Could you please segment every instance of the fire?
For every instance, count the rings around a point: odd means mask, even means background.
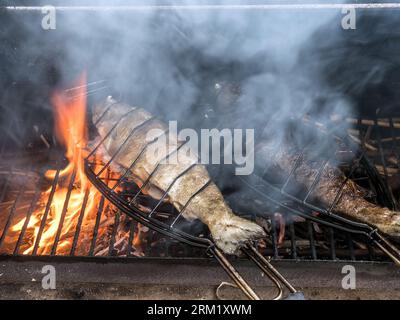
[[[75,235],[80,215],[84,214],[82,228],[91,229],[97,216],[101,195],[89,181],[84,172],[84,159],[87,154],[86,148],[88,140],[88,135],[86,113],[86,74],[82,74],[74,85],[74,98],[68,97],[65,91],[56,91],[53,95],[51,100],[53,105],[56,138],[66,149],[65,157],[68,161],[67,166],[58,172],[58,183],[55,189],[51,186],[41,194],[39,202],[41,205],[35,210],[30,219],[27,228],[29,235],[28,245],[23,248],[22,254],[34,254],[35,243],[39,241],[36,254],[50,254],[55,249],[57,254],[69,254],[71,249],[74,235]],[[57,178],[57,170],[48,170],[45,175],[50,182]],[[26,217],[13,225],[12,231],[20,231],[23,227]],[[52,195],[50,207],[46,210],[46,204]],[[46,218],[43,231],[39,233],[44,218]],[[140,242],[136,234],[134,242]],[[111,204],[105,203],[105,208]],[[83,207],[85,208],[85,212],[81,213]]]

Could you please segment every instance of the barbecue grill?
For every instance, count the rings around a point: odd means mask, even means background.
[[[28,146],[13,135],[12,127],[23,127],[24,120],[12,117],[3,130],[0,151],[0,245],[1,261],[28,261],[32,258],[47,261],[81,262],[88,261],[110,261],[118,263],[156,258],[161,260],[175,259],[179,262],[192,257],[206,262],[212,257],[217,260],[238,288],[242,290],[248,298],[257,299],[258,295],[234,266],[241,265],[248,257],[267,276],[279,290],[273,297],[280,300],[287,291],[297,297],[296,281],[289,281],[274,267],[275,263],[322,262],[331,261],[337,263],[357,262],[364,263],[371,262],[384,265],[390,261],[400,265],[400,252],[396,243],[371,226],[344,218],[335,213],[335,207],[342,195],[344,184],[338,189],[335,201],[328,206],[324,206],[311,199],[313,188],[319,183],[324,167],[333,162],[352,180],[365,189],[368,200],[379,205],[398,211],[400,196],[397,184],[400,171],[400,120],[396,116],[378,113],[373,116],[362,116],[344,119],[353,126],[345,134],[337,135],[337,121],[321,124],[310,115],[303,115],[294,121],[300,121],[304,130],[335,142],[335,148],[325,153],[311,188],[300,195],[292,193],[289,187],[293,173],[311,146],[306,144],[299,146],[298,159],[290,174],[278,183],[269,177],[266,169],[264,174],[234,177],[235,181],[248,191],[239,201],[246,206],[251,214],[244,217],[257,222],[269,231],[267,239],[247,244],[243,249],[243,256],[239,258],[227,257],[214,245],[206,227],[199,222],[187,223],[182,214],[193,197],[204,191],[210,181],[198,189],[181,211],[164,201],[168,194],[167,189],[158,201],[143,192],[151,177],[140,187],[129,181],[128,174],[135,166],[137,159],[132,159],[132,166],[116,177],[112,171],[117,154],[123,151],[135,129],[107,161],[102,162],[100,156],[103,140],[87,145],[88,153],[84,161],[86,176],[99,193],[99,200],[94,213],[88,213],[87,205],[91,200],[89,190],[85,190],[83,200],[74,224],[69,230],[67,218],[77,181],[77,172],[73,171],[66,182],[63,172],[67,162],[53,132],[47,133],[35,128]],[[92,105],[110,94],[122,100],[130,100],[123,93],[115,95],[112,80],[95,79],[86,85],[87,96]],[[49,222],[57,191],[65,186],[65,196],[61,202],[61,217],[53,222],[54,236],[45,247],[43,239],[50,227]],[[74,100],[80,88],[71,88],[65,91]],[[45,177],[49,169],[54,171],[52,178]],[[38,218],[36,230],[32,226],[32,219]],[[116,122],[109,134],[116,130],[120,122]],[[163,115],[155,113],[155,118],[163,119]],[[190,166],[182,175],[194,167]],[[179,148],[188,142],[183,141]],[[231,201],[227,193],[226,200]]]
[[[107,256],[111,257],[115,255],[116,234],[122,214],[126,214],[138,223],[179,242],[187,255],[203,253],[213,255],[232,278],[239,288],[243,290],[248,297],[258,299],[257,295],[240,275],[224,255],[206,235],[204,228],[193,228],[201,233],[194,234],[184,230],[178,222],[183,222],[183,228],[186,226],[182,214],[192,198],[204,190],[211,180],[199,188],[180,212],[163,201],[167,196],[168,190],[157,201],[142,192],[159,165],[142,186],[127,191],[117,192],[118,188],[126,183],[132,188],[132,183],[127,178],[129,171],[133,169],[140,155],[132,161],[132,165],[117,179],[110,178],[109,172],[115,158],[123,149],[137,127],[130,134],[106,163],[98,162],[98,153],[104,141],[119,126],[119,120],[104,138],[94,146],[85,161],[86,174],[90,180],[102,194],[94,225],[93,236],[86,256],[94,256],[101,217],[104,209],[105,199],[109,200],[117,209],[114,219],[110,242],[106,248]],[[290,258],[299,259],[296,231],[297,225],[303,234],[305,223],[308,237],[308,253],[303,252],[304,258],[317,260],[314,224],[327,229],[329,249],[328,256],[333,260],[337,260],[337,243],[347,243],[347,257],[351,260],[355,260],[354,240],[366,243],[366,251],[357,254],[374,260],[387,257],[399,264],[399,250],[370,226],[345,219],[332,213],[336,203],[327,208],[318,207],[308,200],[312,190],[307,190],[305,198],[299,198],[284,191],[295,169],[291,172],[280,187],[259,176],[239,177],[240,181],[256,194],[281,211],[291,212],[289,223]],[[2,202],[9,193],[13,193],[13,200],[4,202],[9,207],[9,214],[4,222],[0,245],[3,252],[16,256],[20,254],[29,220],[37,203],[43,181],[43,173],[24,178],[24,185],[39,185],[27,198],[24,186],[18,190],[10,190],[9,182],[21,176],[21,172],[12,166],[5,177],[1,195]],[[365,156],[366,149],[361,149],[349,164],[344,163],[349,178],[367,180],[374,188],[373,199],[381,199],[384,205],[394,208],[396,203],[387,181],[377,170]],[[278,229],[269,215],[258,216],[273,224],[271,231],[271,248],[262,255],[257,249],[257,244],[248,244],[248,248],[243,248],[244,253],[257,264],[264,273],[268,275],[278,288],[280,293],[274,298],[282,298],[282,283],[293,293],[298,292],[271,264],[265,257],[272,253],[275,259],[279,258],[277,239]],[[59,181],[64,162],[60,159],[51,187],[40,226],[31,255],[35,256],[42,254],[52,256],[59,256],[57,248],[60,239],[71,193],[75,182],[76,172],[71,177],[56,234],[50,251],[39,253],[40,243],[55,191]],[[87,200],[88,192],[86,192],[70,250],[59,254],[65,256],[75,256]],[[21,207],[27,215],[18,237],[13,236],[11,241],[6,240],[12,222]],[[131,255],[133,238],[138,224],[131,222],[127,253],[119,258],[125,259]],[[308,119],[304,119],[304,125],[312,127],[323,135],[329,134]],[[324,166],[321,166],[313,186],[317,184]],[[347,137],[348,151],[352,145],[350,136]],[[356,171],[361,171],[365,176],[353,176]],[[341,196],[343,184],[337,194],[337,200]],[[294,222],[296,216],[304,219],[300,222]],[[182,174],[193,168],[192,164]],[[315,216],[313,212],[319,212],[321,216]],[[182,142],[175,152],[186,143]],[[339,154],[336,149],[332,156]],[[114,105],[110,104],[106,112]],[[258,219],[255,213],[252,219]],[[24,198],[25,205],[21,203]]]

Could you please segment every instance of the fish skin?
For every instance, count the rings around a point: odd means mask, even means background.
[[[341,170],[331,165],[327,164],[323,169],[320,179],[311,194],[311,198],[317,199],[327,206],[330,206],[334,201],[340,188],[344,183],[342,194],[333,210],[336,213],[343,216],[375,227],[385,234],[397,240],[400,240],[400,212],[393,211],[385,207],[380,207],[368,201],[363,198],[365,191],[350,179],[347,179]],[[257,145],[256,149],[260,158],[277,168],[283,175],[288,176],[292,170],[299,155],[290,152],[288,146],[281,145],[278,147],[272,143],[262,142]],[[298,183],[308,189],[313,185],[316,176],[319,170],[313,166],[305,159],[301,159],[297,168],[293,173],[293,178]]]
[[[92,119],[101,138],[105,136],[118,121],[122,119],[111,135],[104,142],[104,149],[107,154],[103,155],[104,161],[118,150],[120,145],[126,140],[133,129],[139,127],[114,159],[118,166],[113,165],[112,170],[119,170],[129,168],[132,163],[138,156],[148,142],[161,135],[159,133],[149,134],[155,129],[166,132],[168,126],[160,120],[153,119],[150,113],[141,108],[137,108],[115,101],[110,97],[101,103],[94,106],[92,113]],[[264,229],[255,223],[235,215],[225,202],[221,193],[217,186],[212,181],[202,192],[193,197],[183,213],[184,218],[188,220],[199,219],[208,226],[215,244],[227,254],[239,254],[240,248],[246,241],[259,239],[266,236]],[[205,167],[197,162],[197,156],[188,153],[188,147],[184,146],[177,153],[178,161],[173,163],[164,163],[159,166],[155,174],[151,177],[149,186],[143,190],[156,198],[166,191],[176,177],[191,165],[196,164],[193,168],[177,179],[168,192],[168,200],[180,211],[194,194],[209,181],[210,177]],[[154,155],[149,148],[139,157],[129,176],[140,187],[154,170],[158,162],[177,147],[177,139],[168,140],[168,133],[161,136],[168,141],[169,150],[161,150],[158,154]],[[155,148],[162,139],[151,145]]]

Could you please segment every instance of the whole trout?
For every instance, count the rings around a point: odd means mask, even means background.
[[[308,190],[313,186],[314,188],[310,196],[328,206],[333,203],[340,189],[343,184],[343,189],[341,195],[333,209],[334,212],[348,218],[372,225],[391,237],[399,239],[400,235],[400,212],[396,212],[386,208],[380,207],[364,199],[363,196],[365,193],[359,186],[350,179],[346,180],[345,176],[341,170],[333,166],[328,164],[323,167],[318,183],[314,186],[313,185],[315,179],[320,169],[312,165],[307,159],[303,158],[294,172],[292,177],[298,184],[303,186]],[[279,172],[283,176],[288,176],[291,172],[295,165],[298,155],[289,151],[288,145],[281,145],[278,147],[271,142],[262,142],[255,147],[259,158],[273,166],[275,173]]]
[[[163,122],[154,118],[151,114],[143,109],[116,102],[110,97],[94,107],[92,119],[102,140],[117,123],[117,125],[103,143],[105,151],[103,162],[114,155],[125,141],[124,147],[118,152],[113,161],[120,167],[124,169],[130,168],[135,159],[138,158],[135,164],[130,170],[128,178],[132,180],[140,187],[157,167],[143,191],[156,198],[160,198],[164,192],[168,191],[168,200],[179,211],[183,210],[183,217],[188,220],[199,219],[208,226],[215,244],[227,254],[237,254],[242,244],[247,241],[258,239],[266,235],[263,228],[252,222],[235,215],[225,202],[220,191],[213,182],[208,184],[210,177],[205,167],[198,163],[198,157],[189,151],[186,145],[178,149],[181,142],[176,138],[167,133],[167,125]],[[169,155],[177,161],[161,161]],[[156,141],[151,144],[151,148],[144,148],[151,141]],[[195,195],[202,186],[206,186],[202,191]],[[191,169],[184,173],[191,165],[195,165]],[[192,198],[188,205],[184,208],[190,198]],[[119,170],[113,165],[113,170]],[[168,148],[164,148],[167,142]],[[172,155],[175,149],[176,153]]]

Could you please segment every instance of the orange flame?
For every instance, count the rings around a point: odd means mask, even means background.
[[[30,219],[27,227],[28,239],[27,244],[21,248],[23,254],[33,254],[36,246],[38,255],[50,254],[55,248],[55,254],[70,254],[80,215],[83,214],[82,226],[86,231],[80,233],[87,240],[93,230],[93,226],[97,216],[101,195],[89,181],[84,172],[84,159],[87,154],[86,147],[88,140],[88,135],[86,113],[87,97],[86,88],[86,74],[84,73],[76,80],[73,91],[74,98],[69,97],[66,91],[56,91],[51,99],[53,106],[56,138],[64,146],[66,151],[65,156],[68,161],[68,165],[58,173],[58,182],[54,191],[52,186],[42,193],[39,200],[40,207],[35,210]],[[22,230],[26,217],[14,224],[11,230],[16,231]],[[45,175],[52,183],[57,175],[57,170],[48,170]],[[135,235],[133,243],[134,247],[140,245],[140,231]],[[102,177],[118,178],[117,174],[104,171]],[[47,203],[53,193],[48,211],[46,209]],[[98,235],[100,237],[105,234],[104,228]],[[42,225],[44,227],[38,240],[39,232]],[[105,201],[104,208],[110,205]]]
[[[68,165],[58,173],[60,181],[54,193],[53,197],[38,248],[38,254],[45,254],[50,252],[53,246],[57,233],[59,233],[59,241],[57,244],[57,252],[72,244],[71,237],[61,237],[75,232],[76,227],[79,215],[80,215],[86,192],[88,192],[88,197],[85,209],[88,214],[97,212],[97,206],[101,197],[100,193],[89,183],[84,171],[84,148],[87,143],[87,139],[88,135],[86,121],[86,74],[82,74],[75,83],[74,94],[75,98],[71,99],[63,91],[56,91],[52,97],[52,103],[54,108],[55,128],[56,136],[60,143],[64,145],[66,149],[66,157],[68,161]],[[28,229],[34,229],[31,244],[22,254],[28,254],[32,253],[38,234],[43,217],[45,212],[45,208],[41,208],[34,212],[29,222]],[[52,187],[41,194],[40,203],[46,203],[51,193]],[[55,179],[57,170],[48,170],[45,175],[48,179]],[[23,219],[13,226],[13,230],[21,230],[26,219]],[[65,214],[63,224],[61,225],[62,214]],[[73,189],[68,187],[73,184]],[[69,202],[65,201],[69,196]],[[67,208],[63,208],[67,202]],[[62,228],[61,232],[57,229]]]
[[[56,91],[53,95],[51,100],[53,105],[56,137],[66,148],[66,153],[65,155],[69,162],[68,166],[59,173],[61,177],[72,173],[75,168],[77,171],[77,180],[81,182],[81,184],[83,190],[87,183],[87,179],[84,174],[83,165],[83,148],[86,146],[88,137],[86,121],[86,107],[87,103],[86,92],[86,73],[83,73],[75,83],[74,98],[68,98],[63,91]],[[55,171],[52,172],[47,172],[46,176],[49,178],[55,178]]]

